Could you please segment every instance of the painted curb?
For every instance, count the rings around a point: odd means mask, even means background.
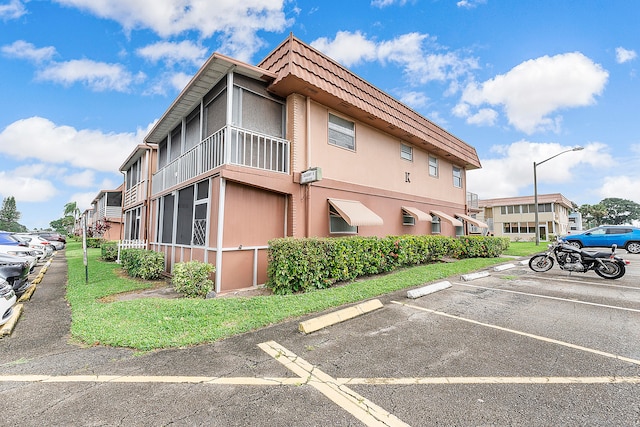
[[[383,304],[377,299],[375,299],[331,313],[302,322],[299,325],[299,331],[308,334],[334,324],[342,322],[383,307]]]
[[[450,282],[444,281],[425,286],[417,289],[409,290],[407,293],[407,298],[415,299],[438,291],[443,290],[452,286]]]
[[[510,264],[505,264],[496,266],[492,269],[495,271],[501,271],[509,269],[514,268],[517,266],[514,264],[508,263]]]
[[[14,309],[12,316],[7,323],[4,324],[0,329],[0,336],[5,336],[11,334],[22,312],[23,308],[23,304],[15,304]]]
[[[462,274],[461,278],[463,281],[467,281],[474,280],[480,278],[489,276],[491,274],[487,271],[483,271],[479,272],[469,274],[463,275]]]
[[[25,301],[30,300],[36,288],[36,285],[33,281],[30,287],[22,294],[18,300],[19,303]]]

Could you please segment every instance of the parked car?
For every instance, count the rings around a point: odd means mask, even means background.
[[[38,232],[37,234],[43,238],[51,242],[58,241],[56,242],[61,242],[66,245],[66,238],[62,235],[56,232]]]
[[[13,313],[13,308],[17,300],[17,298],[13,289],[7,281],[0,279],[0,325],[3,325],[8,322],[11,317]]]
[[[13,289],[13,290],[18,297],[22,295],[31,285],[28,279],[29,277],[29,265],[27,261],[13,255],[0,254],[0,279],[6,280]]]
[[[25,243],[29,247],[37,249],[43,252],[43,258],[49,258],[53,253],[54,249],[49,242],[43,239],[38,236],[24,233],[16,233],[12,235],[18,239]]]
[[[582,232],[569,234],[565,236],[561,237],[565,242],[579,248],[584,247],[611,247],[614,243],[620,248],[625,248],[628,252],[636,254],[640,252],[640,228],[631,226],[613,225],[606,225],[593,228]]]
[[[21,246],[29,246],[23,242],[15,237],[12,233],[4,231],[0,231],[0,244],[16,246],[20,245]]]
[[[53,250],[59,250],[64,248],[64,243],[56,240],[51,241],[46,238],[38,233],[16,233],[18,238],[23,237],[29,238],[36,241],[40,244],[46,245],[50,245]]]
[[[0,253],[5,254],[16,256],[24,259],[28,261],[30,265],[30,273],[34,269],[39,259],[35,250],[31,248],[19,246],[15,246],[5,245],[0,244]]]

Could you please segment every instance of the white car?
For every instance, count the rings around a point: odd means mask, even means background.
[[[0,245],[0,253],[11,255],[25,259],[29,263],[30,267],[30,271],[32,271],[36,265],[39,259],[38,254],[35,249],[27,247],[20,246]]]
[[[15,293],[11,286],[6,280],[0,278],[0,325],[4,325],[7,321],[8,322],[13,314],[13,308],[17,300]]]
[[[44,239],[37,235],[30,234],[24,233],[16,233],[12,235],[18,239],[26,243],[30,248],[34,248],[39,250],[44,253],[44,259],[49,257],[54,253],[54,249],[50,242]]]

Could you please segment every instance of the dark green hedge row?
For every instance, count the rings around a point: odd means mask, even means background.
[[[420,236],[404,235],[381,238],[374,237],[316,238],[297,239],[293,238],[275,239],[269,242],[269,254],[267,287],[277,294],[285,294],[331,287],[335,282],[350,281],[361,276],[384,273],[401,267],[417,265],[438,260],[445,256],[457,258],[480,257],[497,257],[509,246],[509,238],[467,236],[456,238],[427,235]]]
[[[130,277],[135,277],[147,280],[152,280],[159,279],[164,271],[164,254],[159,252],[143,249],[125,249],[121,251],[120,257],[123,269],[125,270]]]

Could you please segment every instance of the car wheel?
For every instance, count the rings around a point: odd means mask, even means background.
[[[628,242],[626,246],[626,250],[631,253],[636,254],[640,253],[640,242]]]
[[[569,245],[577,248],[578,249],[582,248],[582,244],[578,241],[567,241],[569,242],[565,242]]]

